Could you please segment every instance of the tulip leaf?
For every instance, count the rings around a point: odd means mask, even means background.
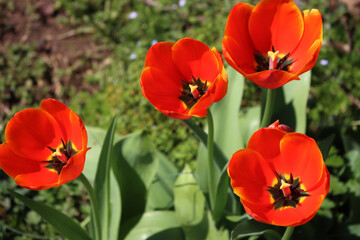
[[[236,240],[246,238],[253,236],[258,236],[262,235],[265,239],[274,240],[281,240],[281,235],[276,231],[281,228],[279,227],[270,225],[254,221],[255,220],[251,220],[247,221],[243,221],[238,224],[233,230],[231,233],[231,238],[232,240]]]
[[[134,226],[124,240],[140,240],[151,239],[150,237],[160,233],[167,230],[176,229],[175,231],[173,230],[172,233],[177,234],[166,239],[184,239],[182,231],[178,220],[174,211],[154,211],[152,212],[147,212],[142,215],[140,221]]]
[[[96,173],[96,168],[98,164],[101,151],[107,131],[101,128],[87,126],[88,140],[88,144],[91,148],[86,157],[86,160],[83,172],[90,182],[94,182],[95,177]],[[117,234],[120,222],[121,210],[121,202],[119,189],[116,181],[112,173],[110,179],[110,185],[111,193],[110,197],[111,203],[111,215],[109,240],[116,240],[118,236]],[[115,133],[114,138],[114,142],[122,138]]]
[[[287,125],[296,131],[296,132],[305,133],[306,129],[306,111],[311,80],[311,71],[309,71],[299,76],[300,80],[294,80],[287,83],[280,88],[276,89],[276,97],[274,109],[274,112],[272,116],[272,122],[279,120],[281,124]],[[263,107],[265,102],[263,101]]]
[[[199,140],[206,146],[207,144],[207,135],[204,131],[203,129],[198,126],[190,119],[185,119],[187,120],[182,120],[194,133]],[[228,161],[227,157],[225,155],[216,143],[214,145],[214,156],[216,164],[217,165],[219,169],[221,169],[225,166]]]
[[[155,178],[148,191],[147,204],[147,209],[149,210],[161,209],[165,210],[173,207],[174,194],[173,193],[174,184],[178,173],[178,171],[176,167],[173,163],[169,161],[165,155],[158,151],[154,151],[154,155],[159,161],[159,167]]]
[[[241,131],[241,135],[243,140],[244,145],[239,148],[242,149],[240,148],[245,148],[248,141],[254,132],[258,130],[260,126],[260,121],[261,107],[259,106],[255,106],[253,107],[245,108],[241,109],[239,117],[239,123]]]
[[[222,215],[226,205],[228,197],[229,183],[229,178],[227,172],[227,164],[222,171],[219,180],[217,187],[216,197],[215,202],[215,206],[213,212],[213,217],[216,223],[220,219]]]
[[[211,109],[214,121],[214,137],[215,141],[220,148],[224,153],[229,160],[235,151],[239,150],[243,146],[243,142],[241,136],[241,130],[239,124],[239,112],[242,98],[243,94],[244,84],[244,77],[230,66],[226,70],[228,74],[228,88],[227,93],[224,98],[220,101],[212,104]]]
[[[42,203],[37,202],[18,193],[12,190],[8,190],[12,196],[17,198],[21,201],[27,206],[39,214],[43,218],[47,221],[65,237],[71,240],[91,240],[91,239],[84,229],[76,222],[71,218],[59,211]]]
[[[100,219],[102,230],[102,239],[108,239],[109,233],[109,227],[111,215],[110,198],[110,171],[111,157],[114,137],[117,117],[116,115],[113,119],[111,124],[107,132],[101,151],[96,173],[94,187],[95,192],[99,205]]]
[[[112,161],[112,169],[117,181],[121,195],[121,203],[122,207],[121,218],[121,227],[119,239],[123,239],[136,224],[140,219],[145,210],[147,192],[156,175],[159,165],[158,155],[155,154],[149,137],[146,132],[143,131],[139,133],[129,135],[114,145],[114,153]]]
[[[335,138],[335,134],[331,134],[326,138],[322,140],[317,142],[318,146],[321,151],[324,161],[326,160],[329,153],[331,147]]]
[[[181,225],[185,226],[189,226],[196,225],[200,223],[204,216],[205,202],[205,198],[199,187],[195,178],[189,166],[185,164],[185,167],[176,180],[174,188],[174,202],[175,212]]]

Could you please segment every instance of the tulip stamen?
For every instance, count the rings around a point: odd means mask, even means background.
[[[273,199],[274,211],[283,207],[291,207],[296,208],[300,203],[300,198],[310,196],[304,189],[301,189],[300,179],[298,178],[294,179],[293,175],[291,173],[289,179],[286,179],[282,174],[275,172],[276,177],[278,182],[273,186],[267,186],[267,190],[271,195]]]
[[[208,88],[206,80],[204,84],[199,77],[198,78],[192,77],[192,81],[190,83],[183,80],[180,81],[182,81],[183,89],[179,91],[182,95],[178,98],[182,101],[187,105],[189,109],[196,104],[199,99],[205,94]]]
[[[274,47],[272,47],[272,50],[267,52],[266,58],[260,51],[256,51],[258,52],[254,54],[256,65],[257,63],[256,70],[258,72],[259,72],[267,70],[274,70],[276,69],[285,71],[289,71],[289,68],[293,62],[293,59],[289,59],[290,52],[285,55],[286,56],[280,57],[279,51],[276,51]]]
[[[61,144],[58,148],[53,148],[49,146],[47,146],[48,149],[52,151],[51,158],[51,160],[43,161],[43,162],[47,163],[46,168],[52,169],[56,170],[57,174],[59,175],[62,169],[67,163],[70,158],[77,153],[71,140],[69,140],[66,144],[61,138]]]

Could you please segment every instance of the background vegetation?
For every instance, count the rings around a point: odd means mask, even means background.
[[[114,113],[118,114],[118,135],[124,135],[144,129],[149,134],[157,149],[166,154],[180,170],[187,162],[194,169],[199,142],[181,122],[169,118],[154,110],[152,105],[141,94],[139,83],[146,53],[153,43],[164,41],[175,41],[186,36],[197,39],[220,50],[226,19],[231,8],[238,1],[194,0],[190,1],[158,0],[81,0],[77,1],[63,0],[18,0],[12,1],[0,0],[0,142],[4,141],[3,132],[7,122],[15,112],[28,107],[37,107],[42,99],[51,97],[62,101],[80,115],[87,126],[108,127]],[[358,206],[360,198],[360,140],[359,136],[360,94],[360,33],[359,21],[360,17],[359,0],[345,1],[310,0],[297,2],[300,9],[317,8],[322,13],[324,26],[324,40],[318,61],[313,70],[310,94],[308,101],[307,134],[320,140],[333,134],[334,142],[326,162],[332,175],[330,194],[319,211],[332,221],[322,229],[330,237],[337,238],[342,231],[348,237],[360,237],[360,214]],[[7,194],[6,189],[18,188],[2,171],[0,177],[0,239],[27,239],[48,237],[59,238],[58,233],[35,213],[22,205]],[[76,180],[57,189],[35,192],[24,189],[18,189],[28,196],[63,210],[83,224],[87,223],[89,210],[87,196]],[[244,109],[260,104],[261,90],[249,81],[246,81],[242,105]],[[204,124],[203,119],[196,119],[197,124]]]

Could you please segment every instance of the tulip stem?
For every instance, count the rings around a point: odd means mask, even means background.
[[[92,216],[93,222],[94,220],[95,234],[96,238],[94,239],[100,240],[101,238],[101,227],[100,220],[99,207],[95,193],[93,188],[91,184],[84,174],[82,172],[78,178],[82,183],[85,187],[89,196],[91,205],[92,206],[91,210]]]
[[[214,151],[214,127],[213,118],[210,109],[208,109],[207,112],[208,133],[207,143],[208,155],[208,177],[210,204],[210,209],[214,209],[215,204],[216,188],[214,172],[215,170],[213,153]]]
[[[276,93],[276,89],[267,89],[267,93],[265,109],[261,124],[261,128],[263,128],[269,126],[274,108],[275,99]]]
[[[281,240],[290,240],[293,232],[295,228],[296,227],[287,227],[283,236]]]

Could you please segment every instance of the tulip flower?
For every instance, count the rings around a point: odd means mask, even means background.
[[[225,35],[223,39],[223,54],[228,63],[245,77],[261,87],[272,89],[280,87],[290,81],[299,79],[299,75],[311,69],[314,65],[318,56],[322,42],[322,20],[320,12],[316,9],[308,10],[301,12],[295,4],[290,0],[262,0],[256,7],[246,3],[240,3],[233,7],[228,18],[225,30]]]
[[[82,121],[77,114],[61,103],[53,99],[46,99],[41,102],[40,109],[32,108],[18,112],[8,123],[5,130],[5,137],[6,141],[0,145],[0,167],[5,173],[15,180],[15,183],[25,188],[36,190],[40,190],[59,186],[76,178],[81,174],[85,163],[85,155],[89,148],[87,148],[87,133]]]
[[[320,207],[330,188],[330,175],[325,165],[320,151],[316,143],[312,138],[300,133],[291,132],[291,129],[277,122],[266,128],[262,128],[254,133],[250,139],[246,149],[240,150],[234,154],[230,160],[228,167],[228,174],[231,179],[231,183],[234,193],[239,196],[246,212],[257,221],[269,224],[284,226],[295,226],[303,224],[307,222],[313,218]]]
[[[160,111],[167,116],[179,119],[186,119],[192,116],[203,117],[207,116],[207,108],[214,102],[221,100],[227,92],[227,75],[223,65],[223,61],[221,56],[215,48],[211,49],[201,42],[190,38],[184,38],[175,43],[169,42],[161,42],[157,43],[151,47],[147,54],[145,62],[145,68],[142,73],[140,83],[143,95]]]

